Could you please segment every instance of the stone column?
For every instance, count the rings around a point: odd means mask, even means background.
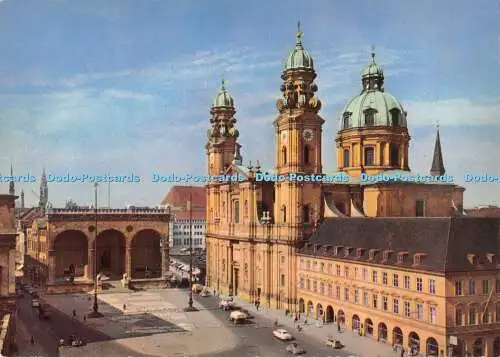
[[[161,248],[161,266],[162,270],[161,273],[162,279],[166,279],[168,278],[169,268],[169,247],[168,242],[166,238],[165,237],[162,241]]]
[[[56,273],[55,270],[55,248],[54,250],[53,248],[48,250],[48,261],[49,283],[54,283],[56,279],[55,278]]]
[[[95,252],[93,248],[89,248],[88,251],[88,261],[87,265],[86,278],[90,280],[94,280],[95,276],[95,265],[94,267],[95,260],[94,256]]]
[[[131,243],[129,243],[129,240],[127,240],[125,254],[125,271],[126,273],[128,278],[131,279],[132,277],[132,259],[131,255],[132,255],[131,251],[132,251]]]

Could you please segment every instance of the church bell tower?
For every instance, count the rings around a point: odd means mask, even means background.
[[[313,59],[301,44],[303,35],[299,21],[297,30],[295,47],[287,57],[281,77],[282,81],[281,88],[282,96],[277,101],[278,117],[274,120],[276,147],[276,170],[278,175],[284,175],[289,179],[276,183],[275,216],[275,221],[280,224],[296,224],[316,222],[320,217],[320,208],[321,186],[318,182],[302,181],[300,177],[310,177],[322,173],[322,160],[321,156],[322,140],[322,127],[324,120],[317,114],[321,108],[321,102],[316,95],[318,87],[314,81],[316,77]]]
[[[236,112],[234,104],[234,100],[225,87],[225,81],[223,80],[221,85],[221,89],[214,99],[210,112],[211,116],[210,121],[211,126],[207,133],[208,141],[206,145],[206,149],[208,158],[208,174],[214,176],[223,174],[231,164],[240,165],[242,160],[240,153],[241,146],[237,142],[239,133],[235,126],[236,120],[234,116]]]

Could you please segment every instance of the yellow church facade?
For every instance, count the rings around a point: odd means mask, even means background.
[[[361,74],[362,92],[349,101],[341,115],[336,145],[337,168],[331,173],[322,166],[322,131],[325,120],[319,115],[322,104],[319,98],[313,59],[302,43],[302,33],[299,28],[295,49],[288,54],[283,71],[274,129],[275,135],[275,166],[272,170],[260,167],[259,162],[243,164],[236,125],[234,100],[223,84],[212,105],[206,148],[209,176],[227,176],[220,182],[213,181],[206,185],[207,205],[207,285],[224,295],[232,295],[263,305],[302,313],[325,322],[339,322],[343,328],[356,329],[377,339],[401,346],[415,346],[433,356],[447,351],[450,340],[465,351],[478,350],[478,338],[482,349],[492,351],[496,336],[476,331],[470,336],[452,323],[457,298],[452,293],[453,280],[448,274],[461,264],[437,266],[429,263],[435,260],[444,262],[449,227],[464,224],[462,213],[464,189],[452,183],[445,173],[438,130],[430,174],[418,175],[411,173],[409,160],[410,138],[407,125],[408,115],[401,104],[385,90],[384,72],[376,63],[374,53]],[[489,278],[493,287],[500,276],[498,266],[491,262],[481,273]],[[478,233],[481,226],[490,227],[479,239],[488,241],[496,221],[492,223],[470,223]],[[460,261],[475,253],[483,262],[485,253],[468,244],[470,252],[459,252]],[[496,292],[489,302],[481,301],[495,317],[495,304],[499,297]],[[494,262],[499,253],[497,247],[485,245]],[[435,256],[434,241],[442,242],[441,256]],[[457,233],[455,244],[463,244],[468,238]],[[466,264],[467,277],[476,269]],[[393,285],[394,275],[398,276],[398,286]],[[399,304],[394,314],[394,300]]]

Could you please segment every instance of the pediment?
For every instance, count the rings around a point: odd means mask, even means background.
[[[249,178],[249,172],[248,168],[245,167],[240,165],[235,165],[231,164],[226,170],[223,175],[230,176],[236,176],[243,177],[245,180]]]

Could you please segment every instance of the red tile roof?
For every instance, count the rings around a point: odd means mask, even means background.
[[[184,211],[180,212],[174,212],[174,216],[176,220],[188,220],[190,216],[190,212],[188,211]],[[192,219],[195,220],[204,220],[206,219],[206,215],[205,211],[194,211],[193,209],[192,215]]]
[[[175,207],[182,207],[186,208],[186,204],[189,199],[191,195],[193,209],[200,208],[205,208],[206,204],[206,197],[205,188],[202,186],[183,186],[177,185],[172,187],[165,197],[161,203],[161,205],[168,205]]]

